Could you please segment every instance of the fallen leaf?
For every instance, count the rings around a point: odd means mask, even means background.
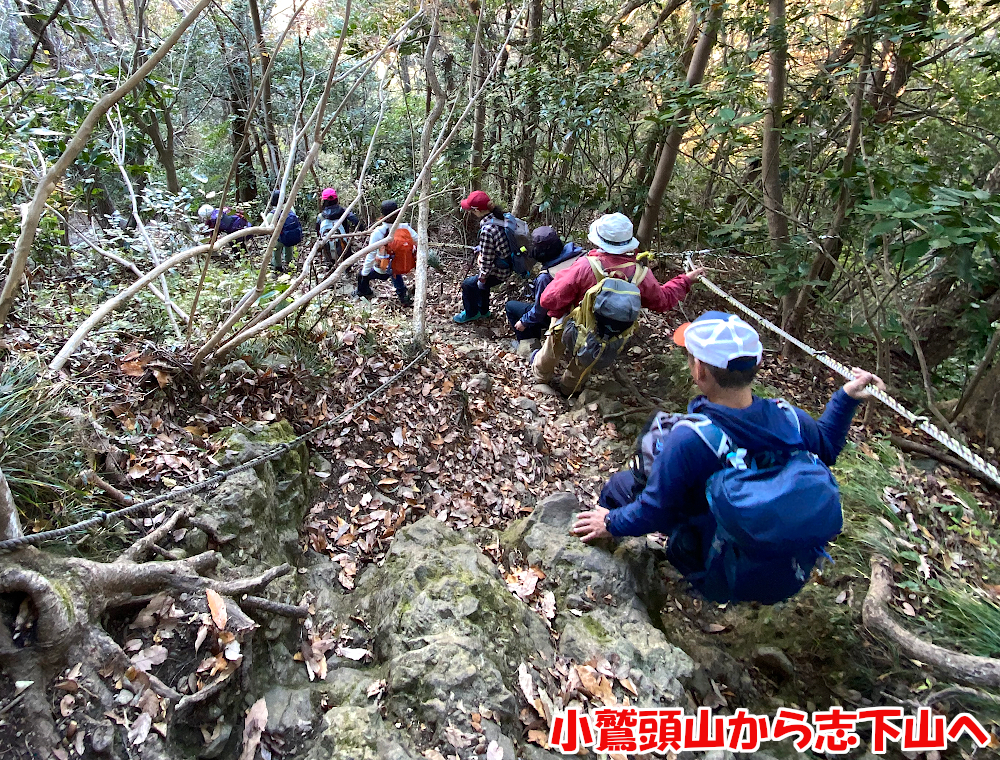
[[[141,672],[148,672],[152,666],[162,664],[166,659],[169,651],[161,645],[153,645],[132,656],[131,661],[134,667]]]
[[[486,756],[486,760],[503,760],[504,754],[504,750],[500,747],[496,741],[491,741],[487,747]]]
[[[638,696],[638,692],[636,687],[630,678],[625,678],[623,679],[618,679],[621,686],[627,690],[635,696]]]
[[[909,603],[904,601],[902,605],[903,612],[907,615],[912,617],[916,615],[914,608]]]
[[[213,622],[220,631],[225,629],[228,620],[228,616],[225,601],[222,596],[212,589],[206,589],[206,595]]]
[[[198,632],[196,636],[195,645],[195,653],[197,653],[200,647],[204,642],[206,638],[210,628],[206,625],[199,626]]]
[[[66,694],[60,701],[59,709],[62,716],[65,717],[69,717],[72,713],[75,706],[75,697],[71,694]]]
[[[142,744],[146,739],[152,725],[152,717],[147,713],[143,711],[133,723],[128,732],[128,738],[130,743],[134,745]]]
[[[446,760],[445,756],[440,752],[435,749],[431,748],[423,751],[423,756],[429,760]]]
[[[338,656],[342,656],[355,661],[359,661],[367,657],[371,657],[372,653],[370,650],[363,648],[338,647],[335,652]]]
[[[535,700],[534,687],[533,680],[529,671],[528,667],[525,663],[521,663],[518,669],[518,684],[528,703],[533,704]]]
[[[537,744],[547,750],[549,746],[547,732],[543,730],[536,729],[528,730],[528,741]]]
[[[368,698],[380,696],[384,691],[387,685],[387,683],[385,679],[377,681],[371,683],[366,692]]]
[[[459,749],[465,748],[470,746],[474,737],[472,735],[463,733],[462,731],[452,726],[447,726],[444,730],[445,737],[450,744]]]
[[[552,591],[545,591],[539,602],[539,611],[546,619],[550,620],[554,619],[556,612],[556,602],[554,594]]]
[[[170,383],[171,379],[171,375],[159,369],[153,369],[153,373],[161,389]]]
[[[719,633],[723,632],[727,630],[728,626],[716,623],[711,623],[704,626],[703,629],[706,633]]]
[[[236,661],[242,658],[240,648],[240,644],[238,640],[233,640],[225,646],[224,655],[228,661]]]
[[[265,698],[260,698],[247,712],[245,725],[243,733],[243,749],[240,756],[240,760],[251,760],[255,758],[257,749],[261,739],[261,735],[267,722],[268,712]]]

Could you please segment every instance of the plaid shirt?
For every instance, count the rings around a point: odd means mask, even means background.
[[[501,226],[490,221],[495,218],[491,214],[481,220],[478,240],[479,266],[479,279],[485,280],[492,276],[502,281],[506,280],[512,271],[510,267],[501,267],[496,264],[498,259],[509,261],[510,253],[510,248],[506,234]]]

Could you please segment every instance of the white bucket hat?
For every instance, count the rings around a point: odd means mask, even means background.
[[[589,241],[608,253],[625,253],[633,251],[639,247],[639,242],[633,235],[633,224],[624,214],[616,213],[602,216],[591,224],[588,235]]]

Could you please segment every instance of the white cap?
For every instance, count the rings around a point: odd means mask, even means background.
[[[708,311],[692,322],[683,324],[674,331],[673,339],[676,344],[686,348],[691,355],[703,362],[714,367],[733,370],[745,370],[760,364],[763,352],[758,333],[747,323],[737,316],[717,311]]]

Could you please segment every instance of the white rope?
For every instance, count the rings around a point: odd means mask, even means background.
[[[869,385],[866,389],[868,393],[954,453],[995,484],[1000,486],[1000,471],[963,443],[932,424],[926,417],[917,415],[910,411],[895,399],[873,385]],[[853,379],[851,368],[827,355],[824,351],[815,350],[779,327],[747,306],[703,276],[700,280],[707,288],[768,329],[791,343],[823,364],[849,380]],[[685,252],[685,265],[689,271],[694,268],[693,254],[700,252]]]

